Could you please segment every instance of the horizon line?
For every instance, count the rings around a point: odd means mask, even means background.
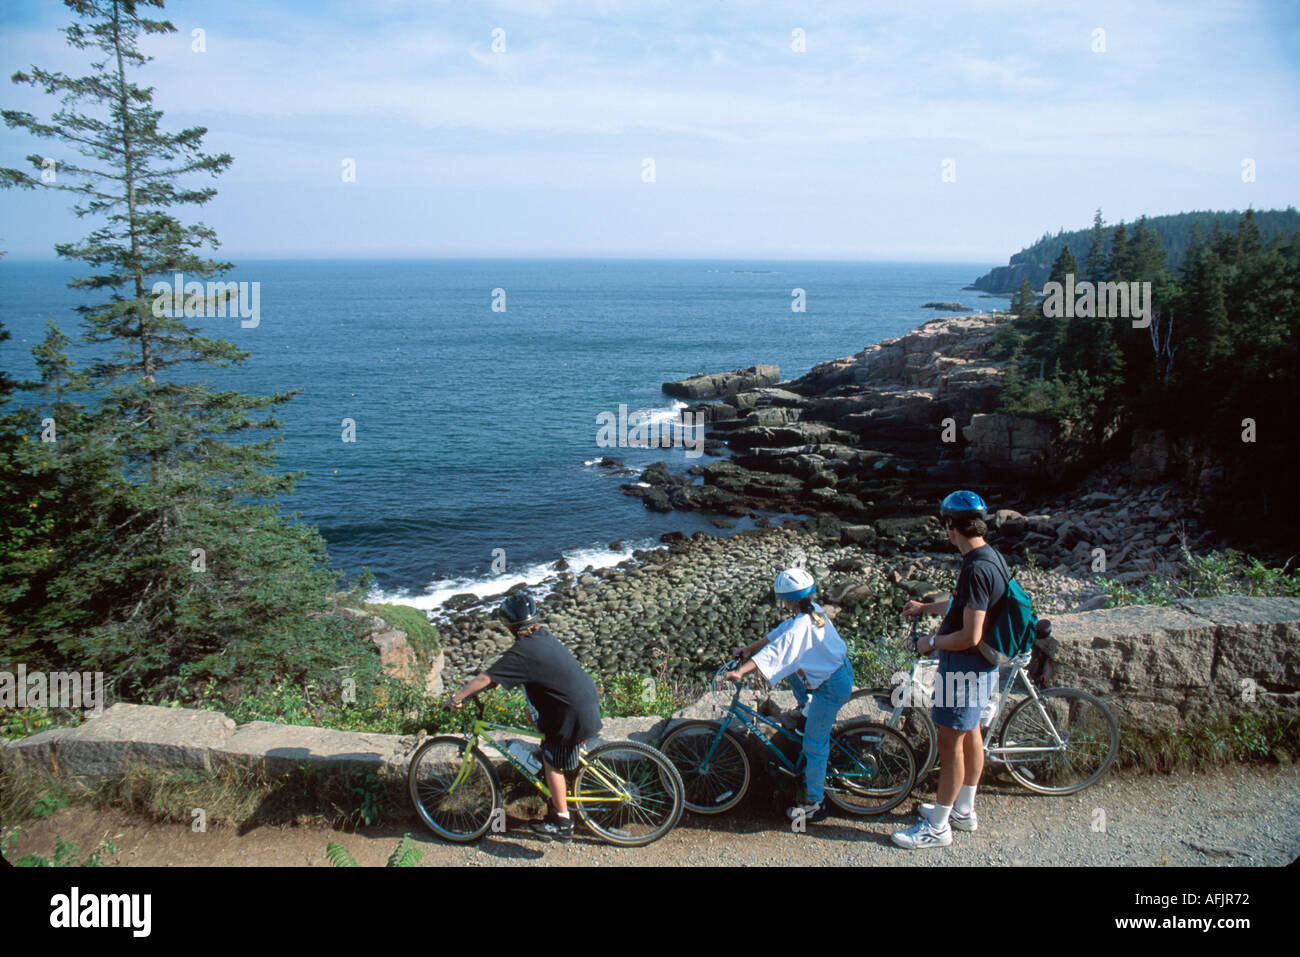
[[[963,265],[980,266],[989,263],[988,259],[876,259],[849,257],[748,257],[703,255],[693,256],[605,256],[583,255],[444,255],[417,254],[403,255],[279,255],[242,254],[229,257],[264,262],[338,262],[342,261],[361,262],[402,260],[419,261],[536,261],[559,262],[712,262],[743,263],[748,262],[789,263],[793,262],[916,265]],[[74,264],[87,262],[79,259],[67,259],[54,255],[34,255],[5,251],[0,262],[41,262]],[[217,254],[209,254],[211,258],[219,260],[226,257]]]

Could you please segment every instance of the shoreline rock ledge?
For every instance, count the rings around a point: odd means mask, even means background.
[[[661,391],[672,397],[682,399],[705,399],[732,395],[751,390],[776,385],[780,378],[779,365],[755,365],[748,368],[713,374],[703,373],[677,381],[663,383]]]

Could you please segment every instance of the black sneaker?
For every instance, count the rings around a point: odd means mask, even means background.
[[[547,841],[557,841],[561,843],[572,843],[574,836],[574,825],[571,815],[567,821],[559,819],[552,809],[543,820],[530,822],[530,826],[533,832]]]
[[[786,817],[792,821],[802,818],[805,822],[814,823],[825,820],[829,815],[829,810],[823,801],[819,803],[798,803],[786,809]]]

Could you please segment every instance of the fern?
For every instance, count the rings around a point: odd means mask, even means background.
[[[414,843],[409,832],[403,837],[388,859],[386,867],[411,867],[417,865],[424,852]]]
[[[386,867],[411,867],[417,865],[424,853],[413,840],[409,832],[403,836],[386,862]],[[343,846],[336,842],[331,842],[326,848],[326,857],[335,867],[354,867],[358,866],[355,860]]]
[[[327,846],[326,853],[327,858],[335,867],[354,867],[358,866],[355,860],[346,849],[340,844],[336,842],[332,842]]]

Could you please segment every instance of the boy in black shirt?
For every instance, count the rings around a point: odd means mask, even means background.
[[[557,839],[566,844],[573,840],[573,824],[567,808],[565,772],[577,769],[579,747],[601,729],[599,701],[595,685],[567,648],[556,637],[538,623],[536,603],[523,592],[506,598],[498,612],[515,636],[515,643],[498,660],[452,695],[447,706],[457,708],[470,697],[496,684],[506,689],[522,686],[534,715],[534,723],[542,735],[543,780],[551,793],[551,807],[545,820],[531,824],[533,830],[548,840]]]

